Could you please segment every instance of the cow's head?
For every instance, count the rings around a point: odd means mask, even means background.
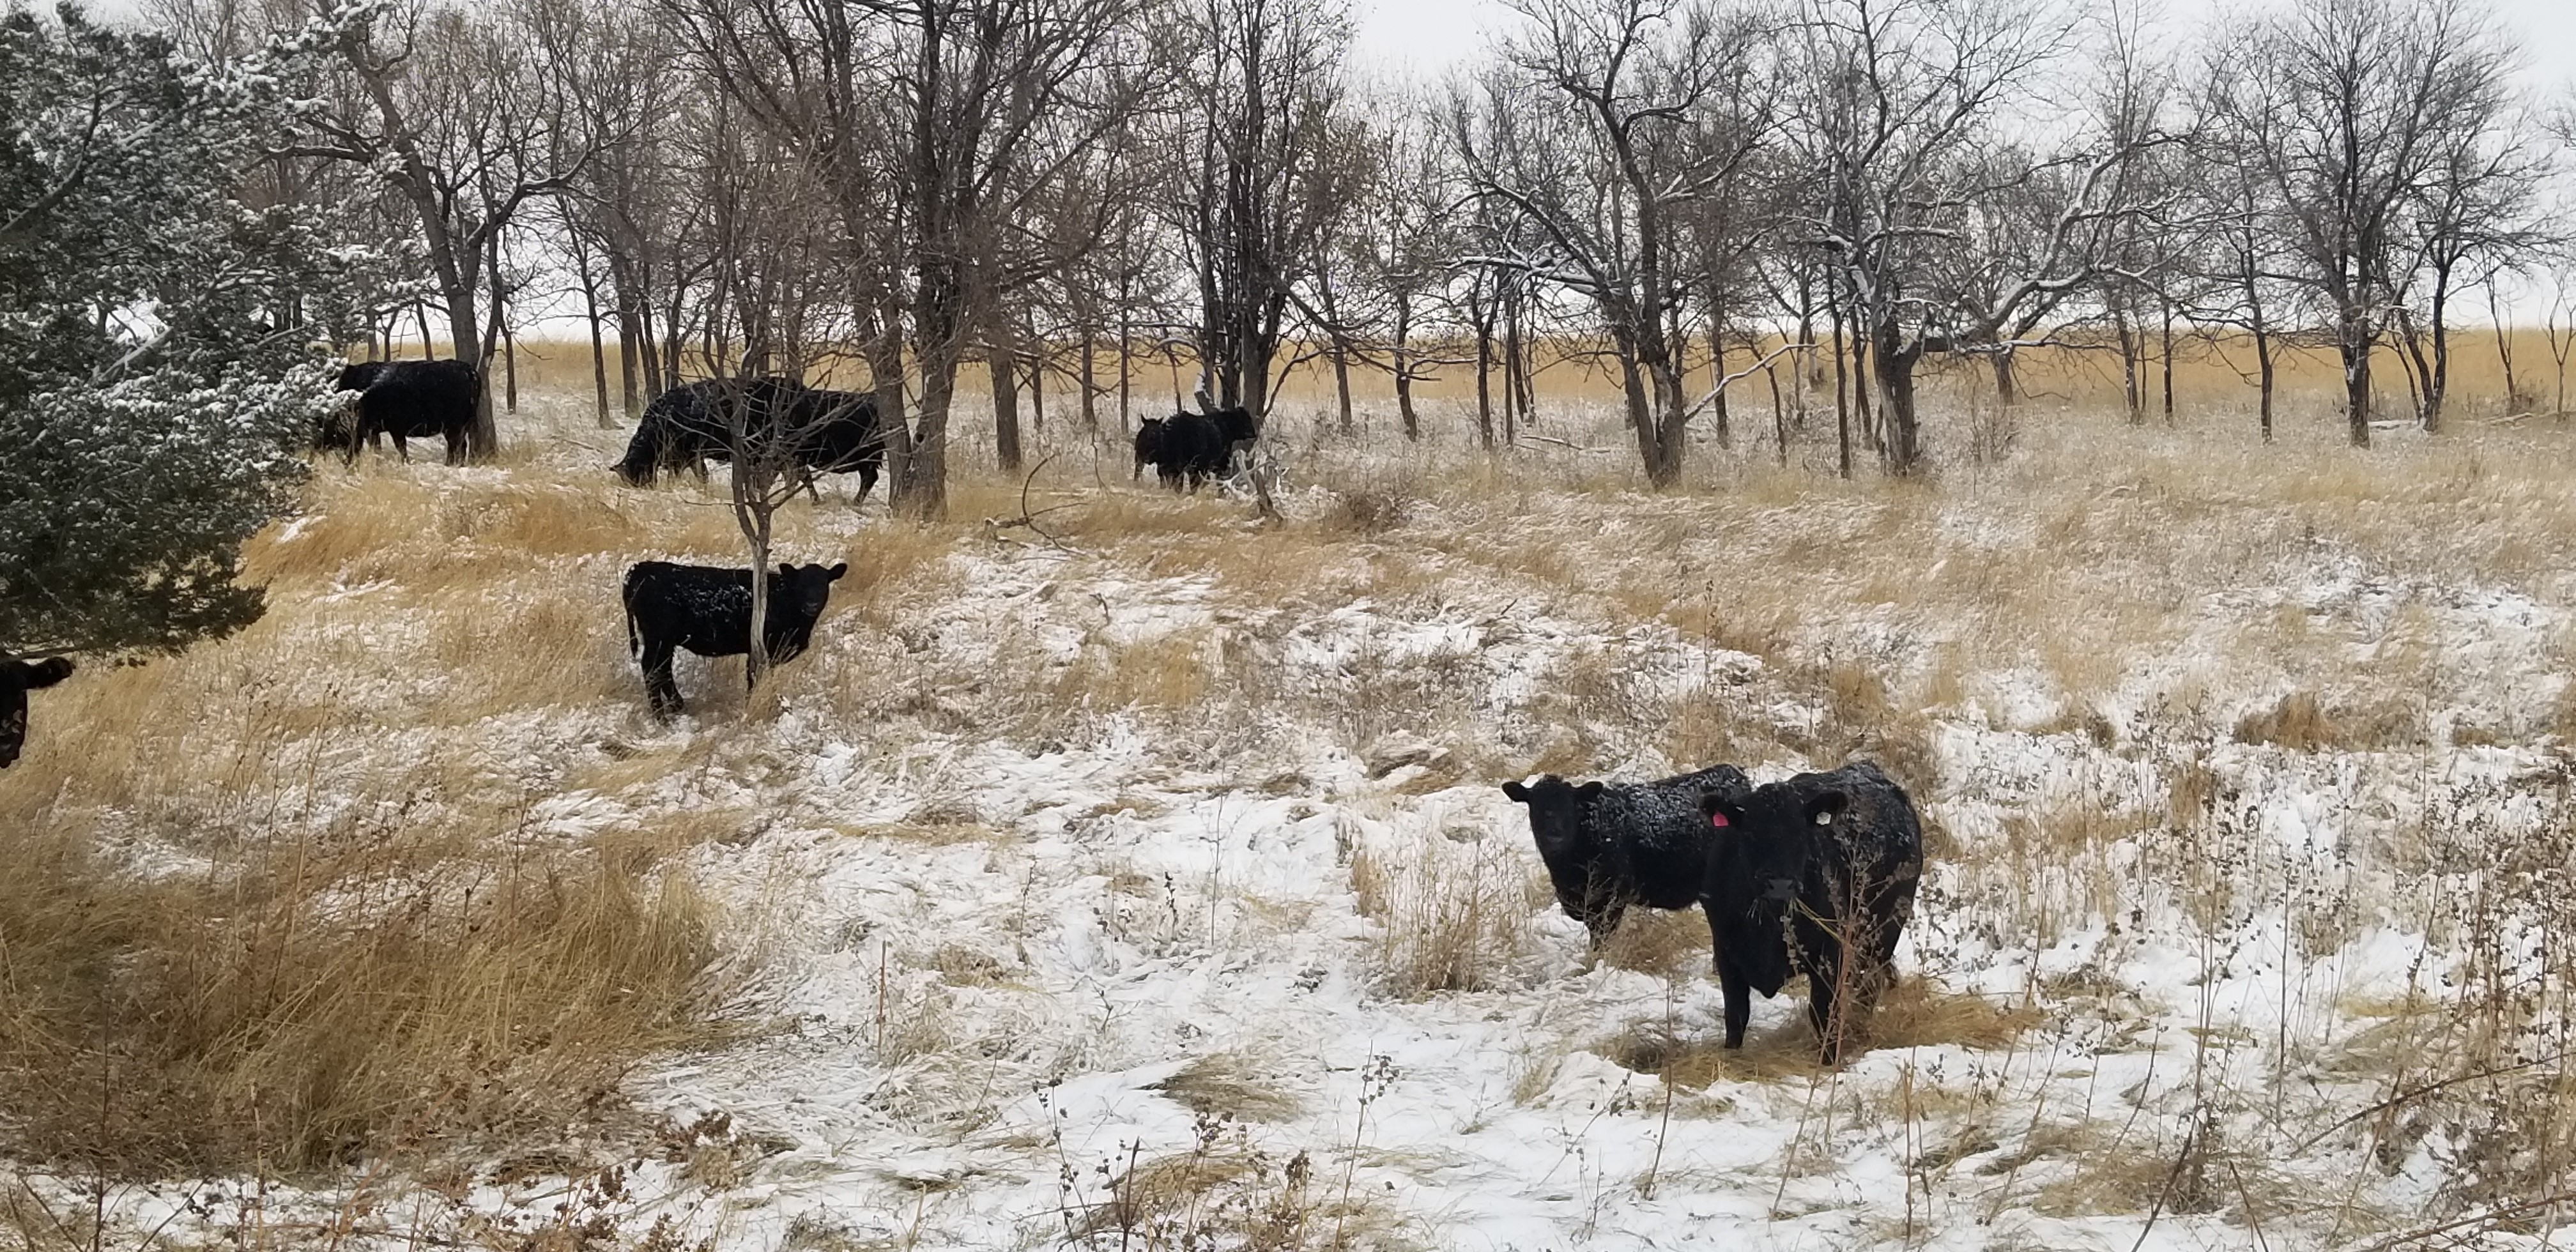
[[[335,385],[337,391],[363,391],[373,384],[387,369],[390,363],[379,361],[347,363],[338,374]]]
[[[1606,883],[1595,883],[1595,863],[1599,856],[1591,820],[1592,808],[1605,789],[1599,780],[1575,784],[1549,773],[1530,783],[1508,782],[1501,787],[1507,797],[1528,807],[1531,830],[1557,896],[1567,913],[1598,932],[1607,917]]]
[[[1146,418],[1141,420],[1134,438],[1134,467],[1131,478],[1141,475],[1142,468],[1157,457],[1162,443],[1165,419],[1159,418]]]
[[[1798,897],[1812,851],[1850,807],[1849,795],[1837,788],[1803,790],[1786,783],[1773,783],[1737,795],[1713,790],[1702,795],[1699,808],[1716,828],[1717,844],[1736,882],[1732,886],[1759,903],[1785,905]]]
[[[53,686],[69,676],[75,665],[67,658],[58,657],[39,661],[0,660],[0,768],[6,768],[18,758],[23,748],[28,724],[27,691]]]
[[[827,567],[817,564],[796,565],[780,564],[775,594],[782,602],[781,607],[792,617],[809,622],[817,619],[828,601],[832,583],[845,575],[849,566],[844,562]]]

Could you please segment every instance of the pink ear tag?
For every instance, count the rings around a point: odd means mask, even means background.
[[[1729,826],[1728,818],[1722,813],[1712,813],[1711,818],[1712,827],[1723,828]]]

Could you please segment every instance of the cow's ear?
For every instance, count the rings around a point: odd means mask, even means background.
[[[828,580],[837,580],[844,576],[848,570],[847,562],[837,562],[827,570]]]
[[[39,689],[52,686],[70,676],[74,671],[74,663],[68,658],[56,657],[27,664],[24,686],[30,689]]]
[[[781,563],[778,567],[779,577],[793,579],[796,573],[796,567],[791,563]]]
[[[1829,825],[1847,810],[1849,801],[1847,794],[1839,790],[1828,790],[1809,800],[1806,810],[1808,823],[1819,826]]]
[[[1598,797],[1605,789],[1605,784],[1597,780],[1584,783],[1576,789],[1579,798],[1587,800]]]
[[[1712,825],[1720,827],[1741,825],[1743,820],[1742,809],[1724,791],[1703,791],[1699,801],[1700,812],[1710,819]]]
[[[1528,803],[1530,794],[1527,788],[1516,779],[1502,784],[1502,790],[1513,802]]]

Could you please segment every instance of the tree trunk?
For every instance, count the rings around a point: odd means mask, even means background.
[[[2498,352],[2507,388],[2505,409],[2509,413],[2521,411],[2524,407],[2523,396],[2516,374],[2511,345],[2512,331],[2500,318],[2494,282],[2489,281],[2487,294],[2491,323],[2495,328]]]
[[[2174,306],[2160,295],[2161,328],[2160,357],[2162,414],[2165,425],[2170,429],[2173,425],[2176,417],[2174,354]]]
[[[2431,298],[2432,361],[2424,410],[2424,428],[2427,433],[2438,434],[2442,430],[2447,394],[2449,356],[2448,345],[2448,291],[2451,267],[2446,263],[2437,266]]]
[[[2143,384],[2140,377],[2139,360],[2140,344],[2124,305],[2115,303],[2113,310],[2114,325],[2123,368],[2123,394],[2128,423],[2134,427],[2144,424]]]
[[[1495,431],[1491,387],[1491,378],[1494,361],[1494,319],[1492,302],[1477,299],[1472,289],[1469,304],[1469,314],[1476,340],[1476,387],[1479,430],[1483,445],[1490,450],[1495,444]],[[1505,419],[1508,425],[1508,396]],[[1506,444],[1511,443],[1507,431]]]
[[[2015,350],[2010,347],[2000,347],[1991,357],[1992,372],[2001,407],[2008,411],[2016,408],[2022,399],[2018,389],[2015,368]]]
[[[516,366],[515,335],[514,329],[505,317],[500,320],[505,384],[505,409],[515,416],[518,410],[518,383]],[[501,311],[496,307],[496,315]]]
[[[590,335],[595,389],[595,425],[602,430],[612,428],[609,404],[608,376],[601,310],[599,306],[596,277],[585,263],[581,268],[585,315]]]
[[[1409,347],[1411,303],[1409,298],[1400,297],[1395,305],[1392,346],[1392,359],[1394,367],[1394,387],[1399,407],[1400,418],[1408,441],[1420,440],[1420,425],[1412,391],[1411,358]],[[1489,424],[1485,432],[1486,446],[1491,447],[1491,432]]]
[[[1838,477],[1849,481],[1854,475],[1850,394],[1852,389],[1847,378],[1846,319],[1842,303],[1838,299],[1833,301],[1829,310],[1833,345],[1833,370],[1836,404],[1838,456]]]
[[[1922,453],[1916,414],[1914,367],[1921,350],[1898,348],[1899,329],[1891,322],[1881,322],[1877,336],[1878,341],[1874,355],[1886,433],[1883,454],[1890,472],[1903,477],[1919,470]]]
[[[2266,444],[2272,443],[2274,436],[2274,408],[2276,381],[2275,364],[2269,332],[2257,315],[2253,331],[2258,360],[2259,390],[2259,417],[2261,436]]]
[[[1346,437],[1355,434],[1355,427],[1345,334],[1339,318],[1336,300],[1329,274],[1320,275],[1317,291],[1328,340],[1327,348],[1335,381],[1337,400],[1337,430]]]
[[[1098,336],[1096,324],[1092,318],[1086,317],[1083,323],[1081,342],[1081,357],[1078,383],[1081,393],[1081,406],[1083,425],[1087,434],[1097,436],[1100,430],[1097,405],[1100,388],[1097,381]]]
[[[1006,473],[1015,473],[1021,468],[1022,458],[1020,435],[1016,357],[1006,331],[999,326],[999,318],[990,332],[993,336],[986,352],[994,411],[996,451],[999,468]]]
[[[2365,309],[2347,302],[2341,310],[2338,331],[2338,351],[2344,374],[2349,443],[2355,447],[2367,448],[2371,441],[2369,418],[2371,390],[2370,363],[2371,336]]]
[[[1713,402],[1712,407],[1713,434],[1719,447],[1723,449],[1731,448],[1732,435],[1725,381],[1726,371],[1726,351],[1722,320],[1712,316],[1709,339],[1711,358]]]
[[[1788,461],[1788,417],[1776,371],[1776,362],[1769,362],[1763,368],[1770,391],[1774,416],[1777,461],[1780,467],[1785,468]]]

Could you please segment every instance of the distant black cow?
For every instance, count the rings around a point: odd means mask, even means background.
[[[631,566],[625,576],[622,596],[631,651],[638,659],[655,716],[667,719],[684,708],[671,668],[675,649],[684,648],[700,656],[717,657],[749,653],[752,571],[648,561]],[[828,600],[831,583],[847,573],[846,562],[832,565],[782,565],[770,576],[763,639],[771,662],[785,662],[803,651]]]
[[[666,390],[648,406],[616,471],[632,485],[649,487],[661,474],[690,469],[704,479],[706,460],[730,461],[732,405],[741,404],[745,433],[761,438],[793,436],[792,465],[806,477],[804,486],[819,499],[810,476],[828,473],[857,472],[862,481],[852,503],[861,503],[879,477],[884,445],[874,398],[858,393],[806,388],[786,379],[765,378],[746,380],[711,379]]]
[[[1145,436],[1139,432],[1138,457],[1155,465],[1160,480],[1168,487],[1194,490],[1205,481],[1226,476],[1231,464],[1231,448],[1224,426],[1212,416],[1183,411],[1161,420],[1148,448]]]
[[[1809,979],[1809,1010],[1826,1064],[1833,1064],[1891,976],[1894,950],[1911,913],[1923,862],[1919,820],[1904,790],[1872,764],[1861,761],[1827,773],[1806,773],[1741,794],[1714,788],[1699,805],[1716,830],[1705,898],[1724,997],[1726,1047],[1739,1047],[1749,1018],[1749,989],[1771,997],[1787,982],[1792,954]]]
[[[884,455],[884,438],[874,397],[860,393],[822,389],[803,389],[798,396],[792,428],[800,436],[795,451],[796,464],[805,472],[808,493],[815,495],[811,477],[823,474],[856,472],[861,484],[851,499],[854,506],[862,503],[878,479]]]
[[[1705,889],[1712,828],[1696,807],[1702,793],[1742,795],[1750,783],[1739,769],[1723,765],[1659,781],[1633,784],[1570,783],[1550,773],[1529,784],[1505,783],[1502,790],[1513,800],[1527,805],[1532,830],[1558,899],[1566,913],[1587,926],[1595,949],[1609,938],[1631,904],[1664,909],[1686,909],[1699,903]]]
[[[28,691],[53,686],[69,676],[76,667],[68,658],[57,657],[36,661],[0,659],[0,768],[6,768],[17,760],[22,751],[28,727]]]
[[[408,461],[407,440],[437,436],[446,443],[446,464],[462,464],[479,394],[479,378],[471,365],[456,359],[353,363],[344,367],[337,382],[341,390],[358,390],[354,423],[344,427],[326,421],[320,444],[341,449],[353,462],[361,444],[381,444],[380,435],[391,435],[398,454]]]

